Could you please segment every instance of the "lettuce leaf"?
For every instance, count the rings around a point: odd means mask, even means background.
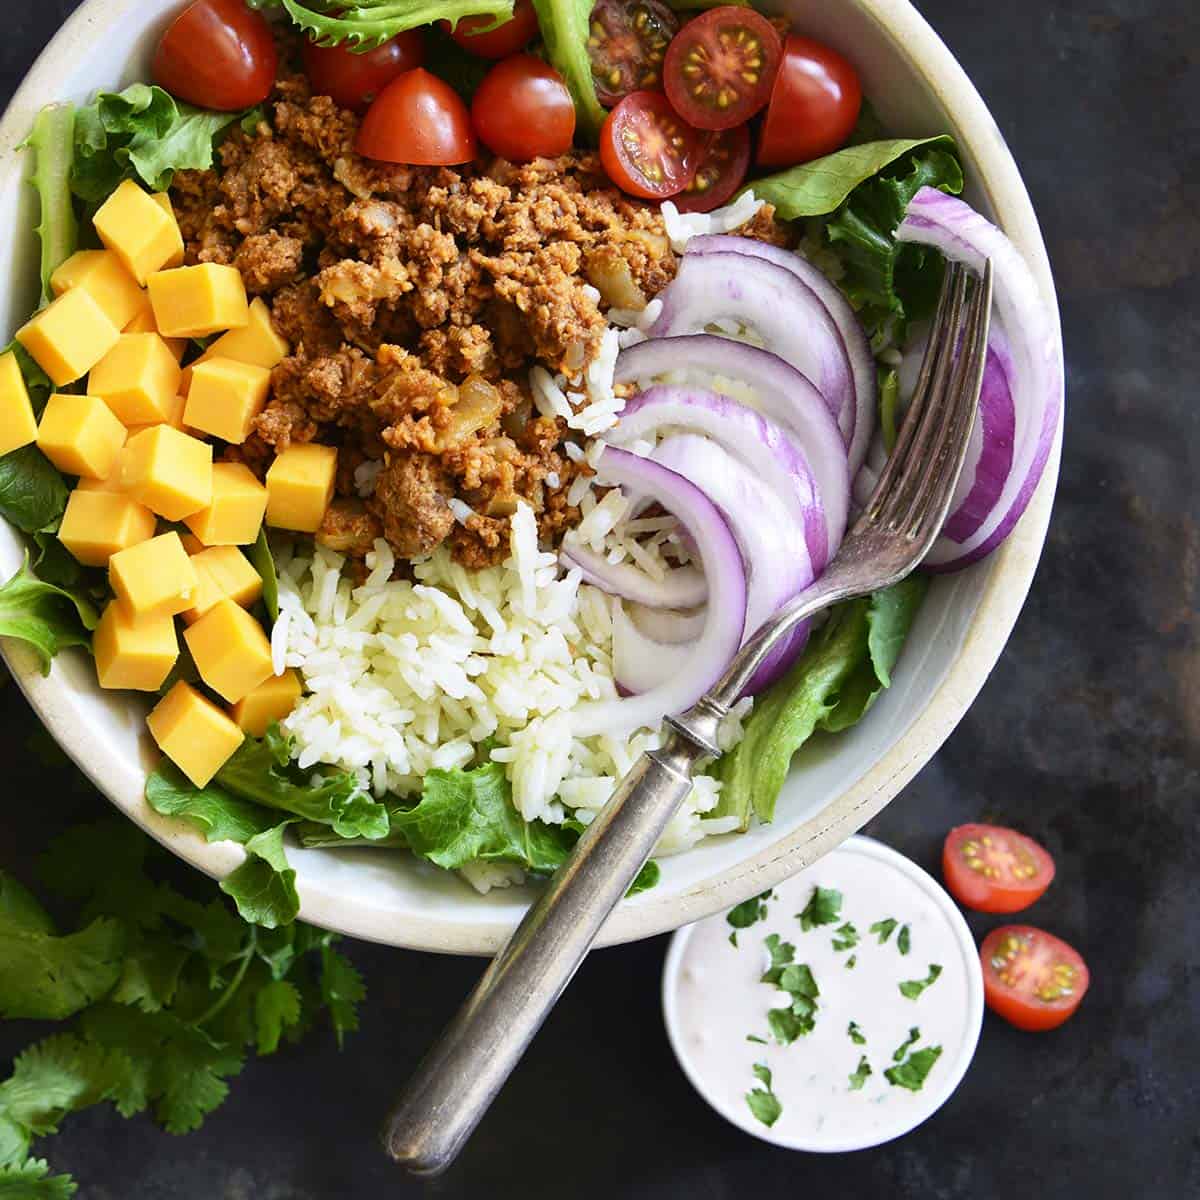
[[[75,107],[68,102],[44,107],[35,118],[33,130],[25,145],[34,152],[33,185],[38,192],[40,207],[40,222],[37,229],[41,246],[42,299],[44,303],[51,299],[50,277],[54,270],[75,252],[78,245],[78,226],[71,197],[70,178],[74,157]]]
[[[584,138],[594,144],[607,114],[597,99],[587,44],[590,33],[590,19],[594,0],[533,0],[549,62],[561,75],[575,103],[577,131]]]
[[[493,16],[496,25],[512,16],[514,0],[280,0],[281,5],[297,26],[314,37],[322,45],[346,44],[356,52],[373,49],[401,32],[444,19],[455,25],[465,17],[477,15]],[[262,8],[266,5],[260,1],[251,6]]]
[[[17,638],[31,646],[40,656],[43,674],[49,674],[51,660],[60,650],[72,646],[91,646],[91,634],[99,620],[97,612],[82,595],[36,578],[30,570],[27,560],[16,574],[0,587],[0,635]]]
[[[266,529],[262,527],[255,542],[247,551],[247,557],[262,579],[263,587],[262,597],[263,603],[272,622],[276,621],[279,616],[278,589],[278,577]]]
[[[891,674],[928,585],[925,578],[912,575],[899,585],[838,607],[815,635],[791,671],[759,698],[746,724],[743,742],[716,764],[713,773],[723,784],[716,815],[738,817],[742,829],[748,828],[752,814],[766,824],[773,819],[776,801],[786,779],[793,755],[816,731],[838,732],[858,722],[891,680]]]
[[[271,930],[290,924],[299,913],[299,899],[295,883],[296,871],[289,865],[282,837],[291,821],[286,820],[272,828],[256,835],[245,842],[246,860],[220,883],[221,890],[235,902],[240,916],[247,922]]]

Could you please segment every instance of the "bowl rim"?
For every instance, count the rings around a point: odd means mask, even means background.
[[[595,945],[619,944],[671,931],[758,894],[811,863],[858,830],[898,794],[944,742],[977,695],[1002,651],[1027,596],[1046,535],[1060,464],[1064,421],[1060,423],[1043,477],[1015,531],[989,561],[987,578],[958,654],[930,700],[887,751],[813,819],[753,855],[678,892],[657,898],[652,891],[615,910]],[[897,56],[922,78],[948,114],[974,165],[973,181],[1004,229],[1022,247],[1062,335],[1051,269],[1037,219],[1018,167],[983,99],[941,38],[908,0],[850,0]],[[125,787],[102,771],[107,752],[102,736],[79,721],[63,697],[62,679],[41,675],[37,659],[28,648],[0,638],[11,673],[46,728],[103,795],[167,849],[217,879],[241,864],[245,852],[233,843],[208,843],[181,823],[158,815],[145,804],[140,787]],[[405,921],[389,909],[360,899],[351,904],[340,889],[306,881],[301,898],[300,919],[351,936],[411,949],[460,954],[492,954],[505,942],[512,928],[508,920],[425,916]],[[98,18],[112,22],[138,0],[84,0],[42,51],[13,96],[0,123],[0,147],[9,171],[20,170],[16,148],[25,139],[29,117],[56,89],[55,61],[75,49],[94,45]]]

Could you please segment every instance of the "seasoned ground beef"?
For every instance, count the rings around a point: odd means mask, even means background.
[[[420,168],[370,162],[353,153],[358,117],[311,93],[303,75],[286,75],[278,83],[270,121],[249,133],[237,127],[220,148],[218,170],[178,174],[172,192],[190,263],[215,262],[237,266],[250,293],[263,296],[293,352],[273,374],[271,397],[246,444],[230,453],[260,472],[290,443],[315,440],[340,446],[339,496],[317,538],[344,553],[361,557],[381,531],[401,557],[426,553],[449,537],[455,558],[471,567],[491,564],[506,554],[507,519],[520,499],[532,505],[543,537],[554,542],[579,517],[565,497],[578,468],[561,450],[566,423],[533,418],[527,381],[532,364],[575,375],[597,353],[608,305],[639,307],[672,280],[676,266],[658,211],[609,187],[595,154],[580,152],[519,166],[497,159],[454,168]],[[356,493],[355,466],[381,460],[373,494],[363,503]],[[457,523],[447,501],[460,498],[478,515]],[[773,234],[769,214],[758,233]]]

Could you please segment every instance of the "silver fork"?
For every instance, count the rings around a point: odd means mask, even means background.
[[[921,373],[899,437],[870,501],[821,578],[787,605],[746,643],[717,685],[688,712],[667,722],[673,729],[663,747],[640,758],[483,975],[470,997],[409,1081],[384,1125],[384,1144],[391,1157],[417,1175],[438,1175],[453,1162],[584,958],[608,916],[623,897],[691,787],[697,762],[719,755],[718,726],[766,656],[803,621],[831,605],[899,582],[924,559],[944,522],[963,463],[982,382],[991,307],[992,271],[990,262],[967,302],[967,272],[955,263],[948,268]]]

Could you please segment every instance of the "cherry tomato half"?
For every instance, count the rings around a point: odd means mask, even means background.
[[[1055,864],[1049,853],[1031,838],[1006,828],[981,824],[967,824],[951,830],[943,845],[943,873],[947,888],[961,904],[977,911],[992,913],[1014,913],[1027,908],[1040,898],[1054,878]]]
[[[513,162],[523,162],[538,157],[555,157],[566,152],[572,144],[575,127],[574,103],[559,73],[534,55],[518,54],[505,59],[491,69],[475,93],[471,108],[472,123],[480,140],[497,155]]]
[[[539,32],[538,20],[531,0],[516,0],[513,17],[492,29],[481,33],[476,31],[490,24],[493,18],[487,14],[463,18],[452,30],[449,21],[438,21],[439,26],[447,32],[461,48],[478,57],[490,59],[500,59],[523,49]]]
[[[329,96],[341,107],[363,113],[384,87],[402,73],[421,66],[424,60],[424,44],[419,30],[412,30],[400,34],[374,49],[364,53],[355,53],[342,46],[322,47],[307,39],[303,48],[305,69],[316,93]]]
[[[983,971],[986,1003],[996,1013],[1019,1029],[1032,1032],[1046,1031],[1058,1027],[1075,1013],[1088,989],[1090,978],[1087,966],[1079,953],[1061,939],[1031,926],[1011,925],[992,930],[982,942],[980,954]]]
[[[606,107],[612,107],[626,95],[637,90],[651,90],[661,87],[663,63],[669,43],[679,30],[679,17],[661,0],[599,0],[592,12],[587,46],[598,100]]]
[[[250,10],[242,0],[195,0],[169,26],[158,45],[151,65],[154,81],[177,98],[202,107],[224,111],[234,111],[260,104],[269,96],[277,73],[278,55],[270,25],[260,13]]]
[[[767,104],[782,53],[780,37],[767,18],[747,7],[724,6],[708,10],[684,25],[668,49],[663,68],[664,86],[674,108],[688,122],[700,129],[723,130],[745,122]]]
[[[370,107],[360,128],[355,149],[366,157],[383,161],[416,165],[454,165],[471,161],[476,156],[477,144],[466,105],[450,85],[420,67],[402,75],[386,86]]]
[[[849,138],[858,120],[862,103],[861,85],[855,68],[836,51],[813,40],[791,35],[785,39],[782,62],[777,73],[760,139],[757,162],[765,166],[790,166],[824,156],[841,148]]]
[[[646,199],[668,199],[684,189],[693,177],[704,146],[703,135],[680,118],[662,93],[642,91],[628,95],[608,114],[600,133],[600,158],[605,171],[614,183],[629,194]]]
[[[699,160],[695,174],[684,190],[673,198],[680,212],[708,212],[729,200],[744,180],[749,164],[751,151],[749,126],[743,125],[711,134]]]

